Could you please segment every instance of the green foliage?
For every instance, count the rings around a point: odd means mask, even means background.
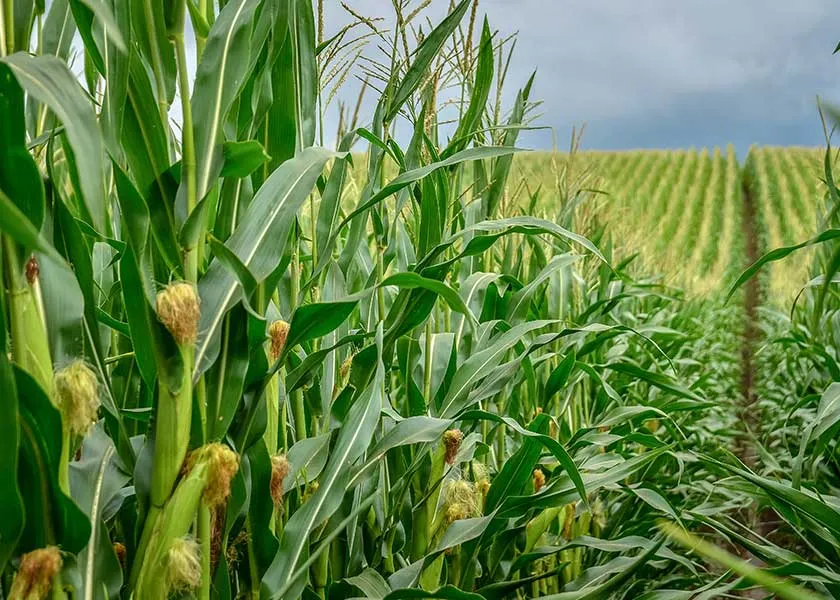
[[[518,133],[531,124],[533,76],[505,103],[503,91],[513,43],[478,15],[477,2],[455,2],[440,23],[420,27],[404,2],[394,3],[396,28],[389,34],[364,17],[324,40],[322,14],[307,0],[149,1],[57,0],[46,6],[15,0],[0,56],[0,266],[4,287],[0,309],[0,506],[0,597],[26,582],[35,551],[58,546],[63,560],[38,583],[56,598],[354,598],[649,598],[680,597],[687,590],[726,591],[785,577],[826,596],[838,590],[836,486],[825,475],[837,464],[837,390],[831,384],[791,412],[800,447],[777,463],[793,475],[790,483],[738,464],[725,453],[738,434],[739,309],[713,300],[685,300],[681,293],[641,274],[591,206],[598,201],[586,175],[567,170],[561,185],[517,195]],[[731,234],[720,257],[709,250],[711,197],[688,177],[695,165],[727,192],[727,228],[740,205],[732,152],[679,156],[679,181],[665,180],[659,155],[622,159],[621,173],[638,168],[668,242],[703,224],[704,275],[722,273],[743,248]],[[656,526],[662,517],[747,548],[766,561],[773,577],[741,566],[723,574],[696,555],[682,556]],[[373,115],[342,121],[335,151],[325,146],[324,114],[337,85],[359,67],[379,93]],[[808,547],[789,548],[752,534],[732,520],[754,497],[776,509]],[[801,385],[839,377],[833,347],[808,345],[835,300],[817,283],[802,295],[816,322],[793,341],[824,362]],[[97,379],[98,419],[82,416],[72,384],[54,392],[54,372],[84,361]],[[67,64],[73,30],[78,31],[86,66],[84,89]],[[185,15],[191,18],[197,69],[193,82],[186,71]],[[666,202],[669,193],[685,193],[696,206],[688,218]],[[385,51],[358,62],[368,40]],[[169,116],[177,91],[182,109],[173,125]],[[455,112],[451,128],[438,113]]]

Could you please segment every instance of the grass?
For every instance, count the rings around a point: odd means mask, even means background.
[[[427,3],[394,2],[392,24],[348,11],[352,24],[332,32],[319,2],[242,0],[164,3],[54,2],[17,1],[3,5],[0,44],[0,299],[0,436],[0,598],[486,598],[683,598],[695,591],[724,598],[753,583],[792,597],[837,595],[838,524],[835,304],[835,212],[829,212],[812,269],[817,278],[789,315],[765,311],[766,349],[754,358],[741,297],[697,293],[735,278],[745,258],[741,181],[732,152],[581,153],[576,134],[569,155],[520,153],[517,136],[534,116],[533,80],[509,82],[507,70],[515,39],[490,27],[474,0],[455,3],[440,21],[425,21]],[[359,75],[377,105],[371,115],[342,104],[337,150],[325,147],[324,117],[345,79]],[[756,219],[768,248],[783,230],[771,208],[803,207],[786,196],[812,174],[781,182]],[[54,43],[72,22],[85,48],[83,82],[70,70],[70,44]],[[743,380],[756,379],[761,430],[746,430]],[[198,68],[191,81],[184,54],[194,46]],[[780,524],[771,532],[760,514],[775,509]],[[407,144],[394,135],[399,126],[413,131]],[[760,568],[744,563],[748,552],[764,561]],[[183,101],[176,119],[169,114],[177,94]]]

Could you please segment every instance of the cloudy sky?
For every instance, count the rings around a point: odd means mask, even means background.
[[[586,122],[584,147],[604,149],[710,146],[734,143],[741,153],[751,144],[820,144],[823,138],[815,101],[816,95],[840,103],[840,55],[831,55],[840,37],[840,4],[835,0],[481,0],[480,9],[502,35],[518,32],[518,42],[509,77],[510,85],[521,85],[534,68],[538,73],[532,97],[543,100],[541,124],[553,128],[559,146],[567,146],[572,126]],[[390,15],[390,0],[347,0],[348,5],[366,15]],[[521,141],[532,148],[551,148],[552,131],[526,132]],[[327,0],[327,35],[346,21],[336,0]],[[435,22],[446,12],[447,0],[435,0],[423,14]]]

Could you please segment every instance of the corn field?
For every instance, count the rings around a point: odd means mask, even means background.
[[[751,597],[807,600],[840,597],[840,382],[837,292],[840,249],[832,150],[752,148],[742,167],[733,148],[695,151],[583,152],[576,133],[568,153],[535,153],[518,147],[520,133],[535,123],[534,78],[513,82],[507,73],[516,39],[484,18],[477,0],[453,1],[441,21],[426,18],[427,2],[393,1],[387,20],[343,7],[351,24],[334,27],[316,0],[0,0],[0,337],[0,599],[398,599],[493,600],[511,598],[676,600]],[[353,77],[362,84],[355,101],[340,92]],[[339,115],[337,132],[324,130],[333,111]]]
[[[827,192],[823,171],[825,149],[800,147],[751,147],[740,165],[733,146],[724,148],[694,150],[582,151],[570,159],[568,154],[537,152],[517,157],[514,161],[513,180],[523,184],[516,188],[524,198],[530,190],[555,188],[557,164],[571,160],[575,167],[589,174],[589,186],[603,194],[598,204],[599,215],[621,241],[625,253],[638,253],[644,271],[662,274],[666,282],[676,285],[695,295],[713,295],[721,289],[721,281],[731,281],[739,272],[741,264],[732,258],[745,254],[742,237],[743,185],[747,184],[755,198],[762,248],[769,249],[806,239],[817,231],[825,208],[824,200]],[[768,271],[768,285],[777,306],[792,301],[796,293],[809,279],[809,260],[801,260],[774,264]],[[552,195],[543,194],[546,203]]]

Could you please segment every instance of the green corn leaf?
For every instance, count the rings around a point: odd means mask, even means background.
[[[367,568],[358,575],[345,579],[345,582],[357,588],[364,593],[366,598],[373,600],[382,600],[391,590],[387,583],[378,572],[371,568]]]
[[[15,386],[18,392],[20,427],[20,473],[26,473],[17,482],[26,507],[26,524],[20,542],[23,551],[59,543],[64,551],[75,554],[79,552],[87,545],[91,531],[91,525],[87,517],[72,500],[61,491],[58,479],[62,432],[61,415],[34,379],[23,371],[15,367]]]
[[[571,480],[563,480],[555,485],[549,484],[545,490],[535,496],[515,497],[507,498],[500,511],[500,515],[517,514],[522,510],[534,508],[538,509],[564,505],[577,500],[580,496],[579,491]],[[620,461],[617,465],[602,472],[594,473],[585,472],[581,474],[584,489],[589,493],[593,493],[605,486],[611,485],[624,479],[634,473],[644,468],[663,454],[668,449],[664,447],[649,451],[629,459]]]
[[[94,21],[106,33],[109,40],[119,52],[127,52],[126,45],[122,37],[120,30],[109,3],[103,0],[69,0],[78,31],[84,42],[87,52],[92,59],[99,73],[104,75],[106,73],[105,64],[101,51],[97,44],[94,34]]]
[[[234,177],[239,178],[246,177],[252,173],[271,158],[266,153],[264,147],[258,141],[252,140],[238,142],[224,142],[223,147],[223,164],[220,175],[222,177]]]
[[[120,455],[129,465],[134,463],[134,453],[130,445],[128,433],[114,399],[105,359],[108,339],[100,330],[98,317],[99,303],[96,297],[96,289],[99,284],[95,280],[93,261],[90,250],[75,219],[63,204],[56,203],[56,223],[62,235],[61,243],[68,262],[52,260],[45,256],[41,261],[41,271],[44,309],[53,360],[57,364],[63,364],[84,356],[97,372],[102,382],[101,400],[118,445]]]
[[[369,290],[356,295],[335,301],[309,304],[298,307],[293,314],[285,348],[287,352],[297,345],[322,337],[338,328],[350,315],[361,299],[369,295]]]
[[[207,390],[207,420],[210,440],[220,440],[224,438],[241,404],[249,365],[249,344],[247,326],[247,314],[244,307],[235,307],[228,314],[222,327],[221,340],[221,350],[219,358],[205,375]]]
[[[455,31],[470,5],[470,0],[462,0],[447,16],[440,24],[427,35],[417,49],[412,63],[393,93],[393,97],[389,98],[387,111],[384,116],[385,122],[392,122],[401,109],[418,87],[425,76],[430,65],[440,51],[446,41]]]
[[[474,72],[474,82],[468,108],[459,123],[456,131],[448,147],[440,155],[445,158],[463,149],[468,144],[470,139],[480,128],[481,120],[485,110],[494,79],[494,49],[493,38],[486,16],[483,23],[477,62]]]
[[[823,243],[836,239],[840,237],[840,229],[828,229],[806,241],[790,246],[777,248],[765,254],[743,272],[732,285],[727,294],[727,300],[731,299],[732,295],[745,283],[750,279],[765,265],[769,263],[781,260],[793,253],[804,248]]]
[[[257,281],[246,265],[242,263],[238,256],[220,241],[210,235],[209,240],[209,245],[216,259],[235,275],[243,291],[246,300],[252,296],[256,290],[258,285]]]
[[[168,331],[160,324],[149,300],[144,291],[145,286],[141,269],[141,259],[137,258],[129,247],[121,258],[119,271],[121,284],[126,292],[124,296],[125,309],[134,351],[140,371],[147,386],[153,389],[160,377],[172,389],[178,389],[182,380],[183,363],[180,352]]]
[[[407,290],[420,288],[434,293],[442,298],[449,306],[453,310],[465,316],[472,325],[477,322],[476,318],[455,290],[450,287],[443,282],[427,278],[412,272],[396,273],[386,278],[381,282],[380,286],[385,287],[394,285]]]
[[[245,81],[251,50],[249,37],[259,0],[236,0],[228,3],[218,16],[211,29],[201,61],[197,68],[194,91],[191,101],[194,124],[197,170],[197,198],[204,198],[222,170],[224,134],[222,130],[228,111]],[[186,219],[186,198],[180,193],[176,214],[181,222]]]
[[[24,94],[8,65],[0,64],[0,188],[6,195],[27,218],[35,230],[39,230],[43,224],[45,213],[45,196],[44,187],[37,165],[27,150],[24,111]]]
[[[479,352],[474,353],[456,372],[439,412],[439,416],[443,418],[454,418],[465,408],[469,391],[483,378],[492,372],[498,365],[508,351],[521,341],[522,337],[531,332],[552,325],[555,321],[533,321],[515,326],[499,335],[490,346]]]
[[[493,161],[492,174],[488,192],[483,200],[485,213],[487,217],[497,214],[498,208],[507,186],[508,179],[512,166],[512,156],[502,156]],[[524,119],[531,87],[535,76],[532,75],[525,88],[519,91],[514,102],[514,107],[508,123],[508,127],[505,132],[503,146],[514,146],[518,137]]]
[[[159,71],[160,81],[151,81],[151,89],[162,90],[162,99],[155,91],[152,100],[152,104],[147,107],[157,116],[157,122],[161,121],[157,104],[159,100],[169,106],[175,97],[176,64],[174,46],[170,42],[167,35],[164,17],[164,0],[128,0],[132,24],[137,35],[132,36],[132,43],[136,44],[137,51],[148,65],[160,64]]]
[[[133,181],[144,197],[151,195],[150,188],[153,184],[162,188],[156,194],[161,197],[167,197],[165,186],[166,180],[164,175],[171,165],[170,149],[168,145],[168,124],[162,120],[156,93],[155,81],[151,79],[139,60],[130,60],[126,102],[123,108],[123,120],[120,127],[121,139],[121,148],[125,155],[127,170],[131,175]],[[165,40],[171,54],[172,45]],[[139,5],[142,0],[131,0]],[[142,39],[146,36],[138,36]]]
[[[130,54],[119,46],[123,39],[112,36],[106,26],[103,31],[106,67],[108,75],[100,118],[104,144],[111,156],[116,157],[122,157],[123,153],[120,144],[127,101],[131,59]],[[131,39],[130,2],[113,2],[115,25],[119,28],[115,31],[126,39]]]
[[[542,444],[536,439],[532,437],[527,437],[517,451],[508,459],[504,463],[500,471],[493,480],[485,501],[485,511],[491,511],[498,507],[502,500],[509,495],[522,495],[528,488],[531,482],[534,469],[542,453]],[[528,430],[545,435],[549,430],[549,420],[548,415],[540,415],[529,425]]]
[[[5,17],[13,17],[11,31],[13,33],[10,47],[19,50],[28,50],[33,26],[36,9],[36,4],[35,0],[13,0],[12,5],[12,10],[6,12]],[[42,6],[39,12],[43,12]]]
[[[84,216],[97,231],[105,232],[105,200],[103,176],[104,170],[101,138],[95,114],[70,70],[58,58],[50,56],[31,56],[27,54],[18,53],[2,59],[11,69],[19,84],[31,95],[49,107],[62,123],[74,155],[80,191],[84,200]]]
[[[312,285],[317,277],[329,261],[332,250],[341,231],[349,224],[351,225],[351,238],[361,235],[361,228],[364,224],[363,215],[369,210],[382,202],[387,198],[410,185],[430,175],[439,169],[491,157],[504,155],[523,151],[516,148],[486,147],[466,149],[438,162],[403,173],[389,182],[380,190],[361,203],[341,221],[334,229],[325,247],[319,251],[319,262],[312,277],[302,288],[305,289]],[[345,250],[356,245],[348,241]]]
[[[389,182],[379,191],[363,204],[352,211],[342,222],[338,228],[340,230],[355,217],[381,202],[386,198],[396,193],[412,183],[419,181],[440,169],[472,161],[510,155],[524,150],[512,147],[497,147],[489,146],[468,149],[455,154],[450,157],[416,169],[403,173]]]
[[[283,540],[275,558],[262,580],[261,593],[263,597],[278,598],[291,586],[293,590],[302,587],[303,581],[298,582],[291,579],[298,565],[303,562],[309,535],[317,525],[325,520],[339,508],[350,477],[350,468],[362,455],[370,443],[383,402],[380,391],[384,375],[384,369],[380,358],[375,377],[370,386],[359,394],[344,425],[339,432],[333,449],[320,479],[320,487],[302,508],[294,513],[285,527]],[[377,336],[377,346],[381,348],[382,335],[381,328]]]
[[[662,522],[660,526],[670,537],[691,550],[695,551],[735,572],[756,584],[787,600],[817,600],[822,597],[813,594],[805,589],[778,578],[734,556],[712,544],[708,543],[672,524]]]
[[[17,482],[19,454],[19,443],[21,438],[18,394],[13,367],[6,353],[2,352],[0,356],[0,389],[5,390],[4,400],[0,405],[0,439],[5,440],[0,446],[0,503],[4,508],[4,518],[0,520],[0,570],[4,569],[9,560],[13,556],[18,540],[23,532],[26,509]],[[5,348],[7,343],[5,294],[0,296],[0,345]]]
[[[343,192],[347,175],[348,168],[352,163],[352,157],[349,153],[356,138],[356,132],[350,132],[344,136],[337,149],[341,153],[347,153],[334,161],[324,190],[321,196],[321,201],[318,213],[316,226],[317,248],[317,257],[324,257],[327,253],[328,242],[332,234],[333,228],[338,217]]]
[[[572,351],[566,355],[560,363],[551,373],[545,387],[545,402],[549,400],[564,387],[574,369],[576,361],[576,354]]]
[[[273,272],[283,253],[298,210],[311,192],[326,163],[333,155],[332,151],[316,148],[306,150],[274,171],[254,197],[236,230],[225,244],[260,283]],[[224,315],[233,305],[241,295],[240,283],[220,262],[214,262],[199,283],[199,290],[202,301],[202,308],[199,329],[201,333],[196,347],[194,376],[198,376],[212,364],[219,352],[219,333]]]
[[[415,416],[400,421],[382,437],[370,454],[369,462],[374,462],[382,458],[390,450],[400,446],[434,441],[439,439],[444,432],[452,426],[453,421],[449,420],[423,416]]]
[[[616,372],[628,375],[635,379],[646,381],[659,388],[678,396],[699,402],[703,402],[703,398],[694,392],[678,384],[673,378],[663,375],[644,370],[634,365],[626,363],[610,363],[607,368]]]
[[[8,197],[4,192],[0,191],[0,230],[25,247],[38,250],[53,260],[61,262],[63,258],[43,237],[28,219]]]
[[[447,585],[432,591],[428,591],[421,589],[412,589],[408,588],[395,590],[384,597],[385,600],[423,600],[428,599],[451,600],[481,600],[486,598],[480,594],[464,591],[452,585]]]
[[[552,600],[597,600],[608,597],[611,593],[625,585],[632,577],[640,569],[655,555],[664,541],[662,540],[643,552],[617,574],[600,584],[584,588],[576,591],[566,592],[544,596],[544,598]]]
[[[96,426],[85,440],[81,450],[80,460],[70,464],[70,482],[73,498],[92,523],[90,539],[80,555],[79,567],[82,574],[83,587],[80,591],[81,598],[106,600],[118,595],[123,583],[122,572],[104,522],[111,516],[105,510],[115,511],[114,502],[130,479],[130,475],[121,470],[117,463],[117,453],[112,441],[101,426]]]
[[[54,0],[50,5],[42,30],[42,43],[39,54],[56,56],[64,60],[68,57],[75,28],[75,22],[72,16],[68,0]]]
[[[329,455],[329,443],[332,436],[330,432],[301,440],[295,443],[289,450],[287,457],[290,464],[290,470],[284,481],[284,492],[288,492],[298,486],[307,484],[317,479],[326,465]]]
[[[546,234],[565,242],[573,242],[581,246],[605,263],[609,264],[607,260],[593,243],[583,236],[579,235],[549,221],[527,216],[503,219],[483,221],[464,228],[443,241],[418,262],[417,270],[421,271],[433,265],[433,260],[459,240],[481,231],[486,234],[469,240],[459,254],[447,261],[448,265],[464,258],[482,253],[492,246],[499,238],[515,233],[530,235]]]
[[[314,144],[315,140],[319,85],[319,76],[316,58],[315,21],[312,2],[308,0],[289,0],[289,41],[294,50],[294,87],[295,97],[296,147],[297,152]]]
[[[588,504],[587,493],[588,487],[585,479],[581,474],[567,450],[558,442],[549,436],[523,427],[513,419],[478,410],[471,410],[462,414],[459,418],[466,421],[473,420],[488,420],[503,423],[521,435],[539,442],[557,459],[574,485],[575,490],[584,504]]]
[[[389,578],[388,583],[395,591],[385,598],[397,597],[402,593],[410,594],[418,590],[402,589],[415,587],[422,572],[447,550],[480,539],[490,526],[495,516],[495,512],[485,516],[458,520],[449,526],[434,550],[421,559],[395,573]],[[463,597],[465,593],[450,585],[453,595]],[[475,598],[474,594],[467,594],[467,598]]]
[[[513,323],[526,319],[528,310],[532,299],[541,285],[548,281],[554,272],[560,269],[563,269],[577,261],[578,257],[573,255],[566,254],[562,254],[552,258],[550,262],[526,285],[515,293],[512,297],[508,306],[507,317],[507,321]]]
[[[731,465],[709,457],[701,457],[705,462],[713,464],[746,480],[763,490],[773,498],[795,510],[809,517],[827,530],[834,539],[840,540],[840,510],[822,501],[813,493],[807,493],[771,479],[757,475],[747,469]]]

